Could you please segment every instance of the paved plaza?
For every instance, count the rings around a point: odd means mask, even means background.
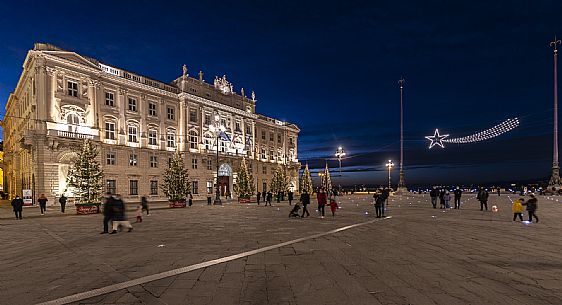
[[[427,195],[395,196],[390,199],[387,219],[376,219],[369,195],[343,196],[336,217],[318,218],[311,205],[311,217],[306,219],[288,219],[289,203],[274,203],[273,207],[231,203],[223,206],[207,206],[200,203],[185,209],[156,209],[141,223],[134,224],[134,232],[100,236],[102,215],[63,215],[52,209],[44,216],[39,216],[38,208],[25,208],[22,221],[13,219],[7,206],[0,208],[0,258],[0,304],[12,305],[41,303],[62,304],[66,297],[90,291],[92,296],[70,304],[353,304],[562,304],[562,222],[562,199],[539,197],[539,223],[525,224],[513,221],[508,195],[490,196],[489,206],[498,205],[499,212],[481,212],[474,196],[465,194],[461,211],[432,209]],[[127,286],[108,293],[103,292],[114,284]]]

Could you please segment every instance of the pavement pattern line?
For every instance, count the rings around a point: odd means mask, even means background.
[[[389,217],[367,221],[346,226],[325,232],[312,235],[265,247],[249,251],[192,265],[158,273],[119,283],[75,294],[57,299],[37,304],[38,305],[61,305],[76,302],[110,293],[135,286],[185,273],[223,263],[246,257],[301,242],[337,233],[343,231],[373,223],[385,219],[391,219],[392,216]]]

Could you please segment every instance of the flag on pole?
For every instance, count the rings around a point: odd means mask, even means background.
[[[227,134],[223,131],[221,131],[220,136],[221,140],[230,142],[231,140],[228,135],[229,134]]]

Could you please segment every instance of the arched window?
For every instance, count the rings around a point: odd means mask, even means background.
[[[189,133],[189,141],[190,149],[197,149],[198,147],[198,135],[196,131],[192,130]]]
[[[79,125],[80,123],[80,119],[78,115],[76,113],[72,112],[68,114],[66,120],[67,118],[67,124],[72,125]]]

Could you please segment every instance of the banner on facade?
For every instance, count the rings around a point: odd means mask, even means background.
[[[26,189],[25,189],[21,191],[23,192],[22,193],[24,206],[30,206],[33,204],[32,195],[32,190]]]

